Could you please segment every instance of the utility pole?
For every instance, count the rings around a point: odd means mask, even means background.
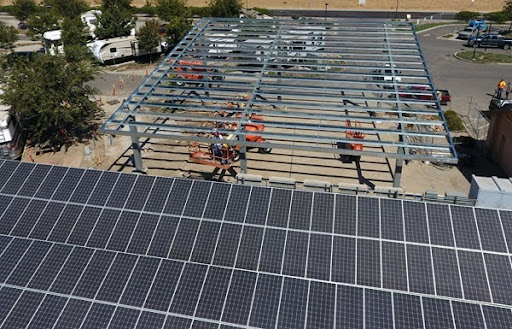
[[[398,10],[399,4],[399,0],[397,0],[395,12],[395,20],[397,20],[398,16]]]
[[[325,3],[325,12],[324,19],[326,22],[327,15],[328,3]]]

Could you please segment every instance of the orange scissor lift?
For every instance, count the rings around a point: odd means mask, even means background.
[[[363,151],[364,147],[362,143],[357,143],[356,140],[362,140],[367,136],[363,132],[359,131],[350,130],[345,132],[346,138],[349,139],[354,140],[354,142],[342,143],[342,147],[346,149],[357,151]],[[360,160],[360,156],[348,155],[340,155],[342,162],[347,163],[355,161],[357,162]],[[362,127],[360,122],[356,121],[352,124],[350,120],[346,120],[346,127]]]

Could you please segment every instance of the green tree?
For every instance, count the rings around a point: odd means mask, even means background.
[[[507,15],[507,19],[511,21],[510,25],[509,26],[509,31],[512,30],[512,0],[507,0],[504,5],[503,10],[503,12]]]
[[[18,35],[17,30],[15,27],[7,25],[5,22],[0,21],[0,48],[7,49],[13,49],[14,47],[15,42],[18,41]]]
[[[106,10],[106,9],[119,8],[129,10],[133,9],[132,8],[131,6],[132,0],[101,0],[102,8]]]
[[[86,46],[88,35],[84,28],[84,24],[79,17],[71,19],[72,18],[65,18],[62,24],[62,30],[61,39],[64,46],[64,50],[65,56],[68,61],[80,61],[91,57]]]
[[[156,12],[160,18],[166,21],[170,21],[174,17],[190,17],[191,13],[189,9],[186,5],[186,0],[156,0]]]
[[[498,24],[501,24],[507,21],[507,14],[503,11],[500,11],[496,12],[492,12],[484,14],[484,17],[488,20]]]
[[[469,20],[477,18],[480,14],[479,12],[466,11],[462,11],[457,13],[456,13],[454,17],[456,20],[463,21],[469,21]]]
[[[238,17],[239,12],[242,8],[242,4],[240,0],[210,0],[210,9],[212,17]]]
[[[190,30],[191,26],[190,22],[186,18],[182,17],[172,17],[169,22],[166,28],[166,34],[167,36],[166,40],[170,49],[174,48],[178,43],[187,33]]]
[[[54,15],[49,11],[43,11],[39,13],[31,15],[27,21],[28,28],[27,35],[34,39],[41,38],[44,32],[59,29],[58,17]]]
[[[49,145],[55,148],[65,145],[69,145],[86,137],[90,137],[96,126],[94,121],[102,112],[96,102],[91,99],[97,92],[87,83],[93,80],[97,71],[96,67],[86,61],[78,62],[67,62],[63,56],[57,56],[39,55],[32,62],[21,59],[13,62],[9,69],[5,82],[6,86],[5,92],[1,97],[4,104],[10,105],[12,110],[24,123],[24,127],[28,132],[29,144],[42,146]]]
[[[36,0],[13,0],[12,2],[13,10],[13,14],[18,20],[23,21],[24,21],[29,17],[34,14],[38,11],[38,7],[35,1]]]
[[[98,19],[98,26],[95,32],[96,36],[100,39],[103,39],[130,35],[131,30],[135,26],[134,18],[132,17],[131,0],[103,0],[102,11],[102,15]]]
[[[155,20],[150,20],[145,22],[145,23],[139,30],[137,34],[137,38],[139,43],[139,48],[141,48],[148,52],[150,56],[150,63],[151,59],[152,51],[160,44],[161,38],[159,34],[159,23]]]
[[[79,17],[83,13],[88,10],[89,10],[89,6],[85,0],[44,0],[43,3],[45,7],[49,7],[53,14],[60,17],[67,18],[72,18]]]

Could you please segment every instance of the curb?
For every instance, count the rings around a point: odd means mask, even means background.
[[[459,60],[470,63],[481,64],[499,65],[510,66],[512,66],[512,63],[492,63],[487,62],[487,63],[470,60],[462,58],[458,56],[458,52],[459,53],[461,52],[459,51],[453,54],[454,57]]]
[[[418,31],[415,33],[420,34],[425,33],[425,32],[433,30],[439,28],[444,27],[457,26],[465,24],[463,23],[458,23],[456,24],[452,24],[440,25],[425,29],[425,30]]]

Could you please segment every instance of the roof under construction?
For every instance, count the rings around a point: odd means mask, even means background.
[[[275,20],[202,18],[101,128],[103,133],[210,143],[214,131],[230,137],[225,143],[242,146],[290,149],[362,156],[427,160],[451,163],[457,163],[457,157],[435,89],[413,26],[410,22],[368,22],[337,20]],[[265,140],[257,142],[246,139],[247,132],[245,128],[255,114],[265,129],[257,133]],[[363,145],[358,149],[343,147],[352,143]]]

